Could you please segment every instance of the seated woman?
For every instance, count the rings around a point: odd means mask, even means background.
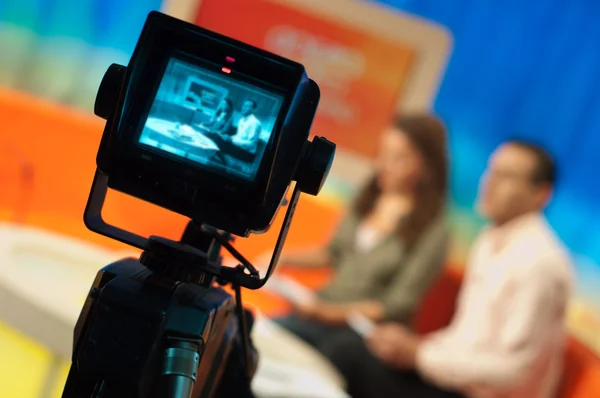
[[[349,313],[358,312],[376,322],[389,320],[409,324],[421,299],[444,265],[447,249],[448,236],[444,215],[447,185],[447,164],[445,127],[436,118],[426,115],[402,116],[381,135],[379,152],[375,162],[376,174],[360,193],[346,215],[328,246],[310,251],[283,254],[280,261],[282,267],[324,267],[331,264],[335,269],[333,280],[318,295],[316,301],[297,307],[293,314],[275,321],[325,354],[329,339],[334,339],[337,332],[349,332],[346,320]]]
[[[232,100],[226,97],[222,99],[214,114],[208,122],[198,125],[202,132],[212,138],[215,136],[221,136],[230,134],[231,128],[232,127],[234,110]]]

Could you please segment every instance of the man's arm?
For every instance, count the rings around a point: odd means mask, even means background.
[[[254,149],[259,138],[259,136],[262,130],[262,124],[255,118],[252,123],[247,127],[248,131],[247,137],[241,138],[237,137],[239,136],[234,136],[234,142],[241,147],[249,151]]]
[[[543,267],[531,267],[520,276],[510,291],[504,293],[509,300],[504,312],[495,317],[488,317],[488,321],[504,322],[500,325],[482,324],[477,328],[462,331],[457,333],[471,333],[471,336],[451,334],[436,340],[424,339],[419,345],[416,355],[416,368],[422,376],[440,387],[464,389],[476,387],[489,387],[502,390],[512,388],[525,376],[543,348],[545,335],[548,329],[559,325],[560,309],[565,304],[567,297],[560,287],[550,268],[544,267],[551,264],[545,263]],[[477,341],[479,333],[488,333],[490,329],[500,332],[500,342],[489,351],[474,347],[466,347],[456,342],[456,337]],[[540,271],[548,268],[549,272]]]

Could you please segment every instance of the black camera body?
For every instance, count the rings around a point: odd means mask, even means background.
[[[189,389],[194,397],[207,397],[248,396],[248,388],[245,376],[238,323],[234,321],[236,315],[234,298],[223,290],[189,283],[170,285],[168,279],[157,280],[150,277],[149,269],[134,259],[126,259],[107,266],[97,274],[75,330],[74,359],[62,397],[148,397],[168,397],[177,395],[168,376],[174,373],[178,375],[185,371],[185,364],[179,357],[189,356]],[[225,392],[232,384],[239,388],[234,395]],[[229,358],[237,362],[228,372],[226,366]],[[225,373],[226,383],[219,383]]]
[[[113,66],[106,75],[96,102],[96,113],[108,120],[97,156],[98,169],[108,176],[108,187],[168,209],[239,236],[268,229],[305,152],[310,129],[320,96],[318,85],[308,78],[303,65],[153,11],[148,18],[128,67]],[[187,112],[169,106],[167,97],[177,86],[186,85],[188,93],[193,93],[194,83],[206,90],[196,106],[210,111],[228,96],[240,102],[252,101],[268,122],[262,121],[263,137],[247,171],[234,172],[233,167],[207,159],[212,149],[195,148],[194,154],[183,156],[154,144],[161,138],[170,138],[168,129],[193,124]],[[148,125],[170,111],[170,123]],[[183,105],[195,113],[193,98],[189,95],[183,101]]]
[[[95,104],[95,114],[107,120],[97,156],[97,167],[83,218],[88,229],[143,250],[140,259],[122,259],[99,270],[75,327],[72,363],[62,398],[128,398],[253,397],[250,386],[257,359],[249,335],[253,317],[241,305],[241,288],[259,289],[266,283],[277,262],[301,192],[317,195],[326,179],[334,157],[335,145],[321,137],[308,138],[319,100],[318,85],[308,78],[302,65],[154,11],[149,15],[128,67],[112,64],[102,81]],[[106,223],[101,214],[108,187],[191,218],[179,242],[155,236],[147,238]],[[292,182],[296,182],[266,276],[261,278],[258,271],[232,245],[233,235],[243,236],[268,230]],[[238,267],[222,267],[220,251],[225,247],[239,262]],[[220,287],[229,284],[234,288],[235,298]]]

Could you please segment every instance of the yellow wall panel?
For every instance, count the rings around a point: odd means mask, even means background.
[[[51,353],[44,347],[8,326],[0,322],[0,397],[31,398],[38,398],[42,392],[46,377],[51,365]]]

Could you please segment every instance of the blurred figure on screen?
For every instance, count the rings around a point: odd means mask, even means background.
[[[561,377],[563,346],[565,337],[564,316],[572,285],[572,268],[567,252],[542,215],[542,210],[550,199],[555,177],[553,161],[546,151],[535,145],[521,141],[510,141],[500,146],[491,157],[486,171],[481,180],[477,209],[489,220],[489,225],[480,235],[472,248],[455,315],[449,326],[424,337],[417,336],[399,323],[382,324],[370,334],[366,342],[356,336],[346,335],[333,342],[329,356],[347,380],[349,392],[352,397],[400,397],[547,398],[554,397]],[[363,353],[363,360],[357,360],[357,352]]]
[[[238,122],[236,134],[232,138],[232,142],[247,151],[253,153],[256,151],[258,140],[262,131],[262,125],[259,119],[254,114],[258,105],[253,99],[247,99],[243,104],[241,110],[241,117]]]
[[[226,97],[222,99],[219,105],[214,114],[208,122],[199,126],[202,129],[214,134],[221,135],[225,134],[229,134],[232,125],[234,109],[233,103],[231,99]]]
[[[284,253],[280,261],[282,267],[299,267],[316,268],[331,265],[335,270],[332,281],[317,294],[318,299],[297,307],[292,315],[276,321],[323,353],[337,333],[350,331],[346,321],[349,314],[358,312],[374,321],[396,321],[408,325],[422,297],[444,265],[447,249],[448,235],[444,215],[448,173],[445,126],[436,118],[428,115],[402,116],[382,132],[376,162],[376,173],[360,193],[340,224],[333,238],[327,246],[295,253]]]

